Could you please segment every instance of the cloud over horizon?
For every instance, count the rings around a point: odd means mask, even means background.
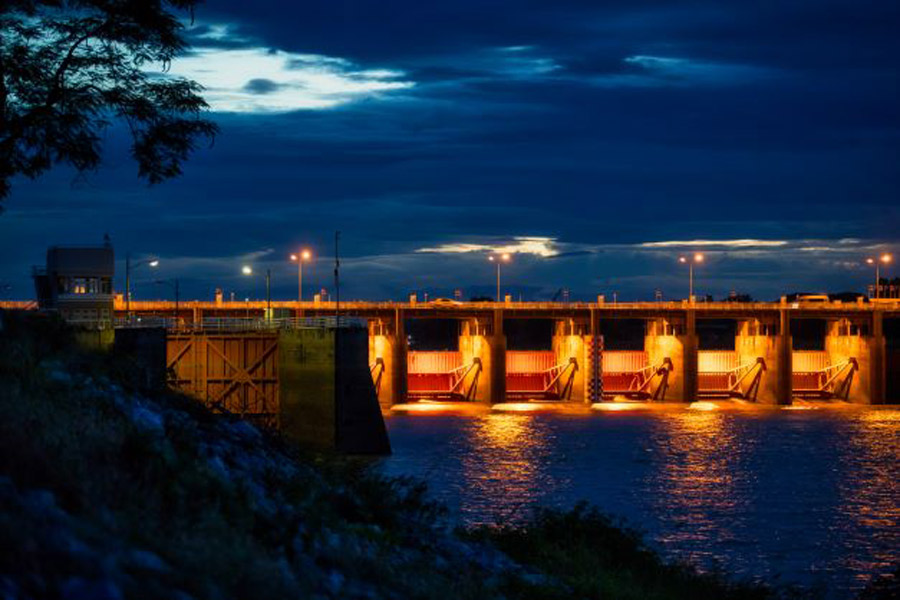
[[[408,80],[404,71],[381,68],[364,68],[347,59],[319,54],[290,52],[260,45],[258,41],[243,36],[234,25],[217,23],[197,27],[200,31],[193,36],[197,43],[186,55],[175,60],[168,71],[158,76],[184,77],[196,81],[205,87],[204,96],[213,111],[227,113],[269,113],[329,109],[362,99],[381,97],[385,94],[414,87],[416,82]],[[227,45],[205,45],[211,41]]]

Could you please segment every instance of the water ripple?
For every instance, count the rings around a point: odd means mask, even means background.
[[[877,573],[888,571],[900,558],[900,409],[829,408],[809,411],[765,410],[672,410],[584,415],[525,413],[470,415],[393,416],[387,419],[395,454],[383,463],[387,473],[420,475],[429,481],[434,495],[445,502],[466,524],[524,522],[534,505],[569,506],[584,499],[642,529],[654,545],[668,555],[691,561],[704,569],[719,566],[739,575],[818,587],[823,597],[845,599]]]

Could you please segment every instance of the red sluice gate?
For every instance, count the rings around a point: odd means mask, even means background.
[[[698,391],[702,394],[728,394],[734,383],[735,373],[740,365],[740,359],[738,353],[733,351],[698,351]]]
[[[648,355],[645,351],[614,351],[604,350],[602,354],[602,387],[604,396],[614,396],[639,397],[644,395],[647,382],[647,374],[649,362]]]
[[[801,394],[820,390],[825,381],[824,375],[828,362],[827,352],[822,351],[794,351],[792,357],[793,370],[792,377],[793,392]]]
[[[858,368],[858,364],[855,358],[833,362],[826,351],[794,351],[792,355],[792,375],[793,395],[799,397],[828,399],[839,398],[846,399],[855,374]]]
[[[408,374],[407,391],[410,399],[431,399],[460,400],[469,399],[469,389],[464,387],[466,375],[472,370],[473,365],[465,365],[461,353],[457,351],[418,351],[408,353]],[[468,387],[473,390],[474,383]]]
[[[556,357],[553,351],[508,351],[506,358],[506,389],[507,397],[513,399],[559,399],[559,395],[554,384],[554,368],[556,364]]]

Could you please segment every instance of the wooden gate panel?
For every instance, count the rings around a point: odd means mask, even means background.
[[[261,333],[228,333],[207,335],[199,333],[170,334],[167,340],[167,362],[170,387],[197,397],[213,410],[236,414],[269,426],[276,426],[279,409],[278,368],[278,341],[276,335]]]

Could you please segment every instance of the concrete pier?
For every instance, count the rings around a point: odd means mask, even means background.
[[[792,364],[791,339],[788,322],[783,312],[780,316],[757,319],[747,319],[738,321],[736,333],[735,348],[741,364],[749,364],[760,359],[763,361],[763,370],[754,400],[762,404],[790,405],[792,396]]]
[[[666,401],[679,402],[691,402],[696,400],[698,391],[698,339],[696,331],[696,320],[695,311],[688,309],[682,314],[667,318],[661,318],[648,321],[645,339],[645,347],[650,365],[661,364],[668,358],[671,362],[671,370],[668,377],[668,389],[665,397]]]
[[[589,323],[583,320],[568,319],[556,321],[552,343],[552,349],[557,365],[564,365],[557,384],[560,399],[578,403],[589,402],[586,376],[589,359],[588,352],[592,338],[589,334]]]
[[[884,402],[885,380],[885,340],[883,332],[883,314],[876,311],[867,318],[842,318],[828,321],[825,342],[825,350],[830,364],[852,363],[848,368],[853,370],[846,379],[846,385],[840,385],[836,393],[840,398],[852,403],[867,404],[880,404]]]
[[[277,404],[280,431],[286,436],[305,445],[326,449],[334,449],[353,454],[390,454],[390,446],[368,368],[365,362],[367,351],[367,334],[364,329],[310,328],[278,331],[276,344],[277,372],[273,373],[278,391]]]
[[[463,321],[459,341],[459,350],[465,365],[477,365],[467,375],[461,386],[465,389],[474,389],[473,399],[477,402],[492,404],[504,402],[506,397],[506,338],[503,332],[503,309],[496,309],[489,318],[473,318]]]
[[[377,389],[379,404],[386,408],[406,401],[408,381],[407,367],[408,345],[402,310],[398,310],[392,319],[374,319],[369,322],[369,365],[378,383]]]

